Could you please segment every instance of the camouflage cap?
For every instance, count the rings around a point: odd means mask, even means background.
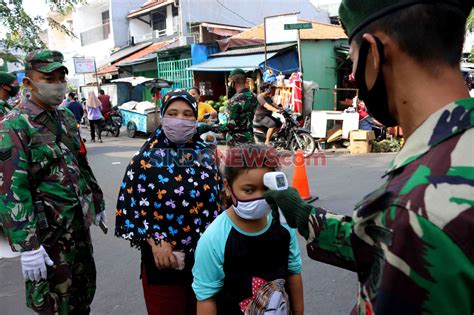
[[[230,72],[229,78],[231,79],[236,78],[246,78],[246,74],[245,71],[239,68],[236,68]]]
[[[6,72],[0,71],[0,84],[10,85],[16,81],[17,80],[16,76],[10,73]]]
[[[61,68],[64,68],[65,72],[68,73],[68,69],[63,64],[64,58],[61,52],[53,50],[35,50],[28,55],[25,59],[25,70],[35,70],[40,72],[49,73]]]
[[[349,42],[351,42],[354,36],[365,27],[371,23],[381,18],[394,12],[408,7],[413,5],[422,4],[440,4],[451,5],[460,9],[467,17],[473,7],[472,0],[372,0],[368,1],[354,0],[343,0],[339,8],[339,14],[341,22],[346,32],[349,36]]]

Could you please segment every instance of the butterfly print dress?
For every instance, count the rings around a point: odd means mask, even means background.
[[[207,146],[196,136],[193,140],[182,147],[178,147],[169,141],[160,128],[153,135],[143,146],[130,162],[121,185],[117,203],[115,235],[119,237],[130,241],[131,246],[142,248],[148,238],[152,238],[157,242],[163,240],[172,244],[175,250],[179,250],[189,254],[194,252],[198,240],[207,227],[220,212],[220,193],[222,185],[220,175],[215,160],[215,151]]]

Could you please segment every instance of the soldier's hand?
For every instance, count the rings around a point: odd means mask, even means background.
[[[174,269],[178,268],[178,263],[175,255],[173,254],[172,249],[173,249],[171,244],[163,241],[159,244],[155,244],[153,239],[149,239],[148,243],[152,246],[152,251],[155,263],[158,269],[167,269],[174,268]]]
[[[39,281],[41,279],[47,279],[47,270],[46,265],[51,266],[55,264],[50,258],[44,248],[41,245],[40,248],[36,250],[28,251],[21,253],[21,258],[22,272],[25,280],[35,281]]]
[[[290,188],[281,191],[271,190],[266,191],[263,196],[272,209],[272,215],[275,220],[279,220],[279,209],[283,214],[287,223],[291,228],[298,228],[299,233],[304,237],[308,239],[309,235],[308,220],[312,210],[312,206],[303,201],[295,188]]]

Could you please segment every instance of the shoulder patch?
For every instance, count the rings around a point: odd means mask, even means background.
[[[8,160],[12,157],[12,148],[1,148],[0,151],[0,161],[4,162]]]

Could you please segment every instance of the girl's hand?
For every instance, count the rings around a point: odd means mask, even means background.
[[[171,244],[167,242],[162,241],[157,245],[154,240],[151,238],[147,240],[151,247],[155,263],[158,269],[166,269],[177,268],[178,264],[175,256],[173,255],[172,250],[173,249]]]

